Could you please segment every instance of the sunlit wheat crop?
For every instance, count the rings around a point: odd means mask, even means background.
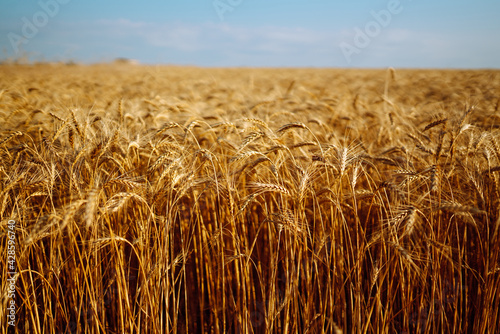
[[[0,65],[0,171],[1,269],[6,268],[6,227],[9,220],[17,221],[17,331],[23,333],[500,333],[500,71],[285,69],[215,69],[121,65]],[[3,295],[0,315],[3,333],[7,299]],[[8,284],[2,279],[2,292]]]

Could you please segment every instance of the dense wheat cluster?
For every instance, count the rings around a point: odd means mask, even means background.
[[[28,333],[500,333],[500,112],[500,71],[469,71],[289,69],[209,69],[119,65],[74,66],[42,64],[0,66],[0,187],[0,268],[6,269],[6,225],[10,219],[17,223],[17,331]],[[6,297],[2,291],[1,324],[6,318]]]

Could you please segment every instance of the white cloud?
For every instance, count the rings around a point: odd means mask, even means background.
[[[500,45],[484,36],[418,31],[388,27],[381,30],[380,34],[372,38],[368,46],[360,50],[360,54],[352,54],[352,63],[347,63],[339,47],[342,42],[353,44],[355,29],[346,29],[334,31],[289,27],[268,26],[252,27],[237,26],[221,23],[188,24],[179,22],[157,23],[118,19],[89,22],[74,22],[49,28],[27,46],[38,53],[58,57],[69,54],[77,60],[95,61],[110,60],[116,57],[130,57],[145,61],[216,66],[361,66],[376,67],[380,66],[441,67],[445,66],[466,67],[492,66],[499,63],[495,56],[500,54]]]
[[[182,51],[198,51],[204,48],[203,43],[204,45],[203,33],[201,29],[195,26],[155,25],[151,25],[146,28],[135,32],[140,36],[150,45],[156,47],[163,47],[175,49]]]
[[[266,26],[268,27],[249,28],[240,26],[231,26],[225,23],[209,23],[192,25],[183,23],[159,23],[135,22],[123,19],[94,22],[92,30],[85,30],[86,40],[91,39],[91,35],[95,36],[95,41],[107,41],[110,49],[118,50],[123,49],[123,42],[127,43],[128,48],[134,48],[137,44],[146,52],[157,54],[155,60],[165,56],[167,62],[177,63],[194,62],[198,59],[200,65],[234,66],[238,65],[261,66],[328,66],[334,65],[335,43],[335,34],[310,29]],[[79,30],[76,26],[72,29]],[[206,55],[211,55],[211,60]]]
[[[105,35],[118,33],[122,35],[138,36],[152,46],[159,47],[165,47],[182,51],[198,51],[214,49],[221,46],[239,49],[248,49],[253,48],[267,50],[288,50],[308,45],[314,45],[322,42],[327,43],[332,41],[327,35],[321,32],[301,28],[269,27],[250,28],[238,27],[232,27],[226,24],[215,24],[211,23],[195,25],[176,23],[157,24],[153,23],[135,22],[121,19],[113,21],[101,21],[97,23],[105,28],[101,33]],[[269,44],[276,47],[270,49]]]

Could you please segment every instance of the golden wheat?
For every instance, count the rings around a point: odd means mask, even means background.
[[[500,72],[490,71],[287,69],[207,69],[190,67],[36,64],[28,66],[0,64],[0,98],[1,132],[0,141],[0,252],[7,254],[7,221],[16,221],[16,280],[17,331],[29,333],[418,333],[499,333],[500,237],[500,139],[498,105],[493,93],[500,88]],[[0,317],[6,318],[6,297],[0,309]],[[0,266],[7,268],[7,256],[2,256]]]

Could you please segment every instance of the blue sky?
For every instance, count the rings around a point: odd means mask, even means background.
[[[136,59],[142,63],[214,66],[348,67],[476,68],[500,68],[500,0],[465,1],[397,0],[350,1],[328,0],[191,0],[116,1],[77,0],[0,0],[0,59],[11,59],[26,56],[31,60],[72,61],[88,63],[109,61],[119,57]]]

